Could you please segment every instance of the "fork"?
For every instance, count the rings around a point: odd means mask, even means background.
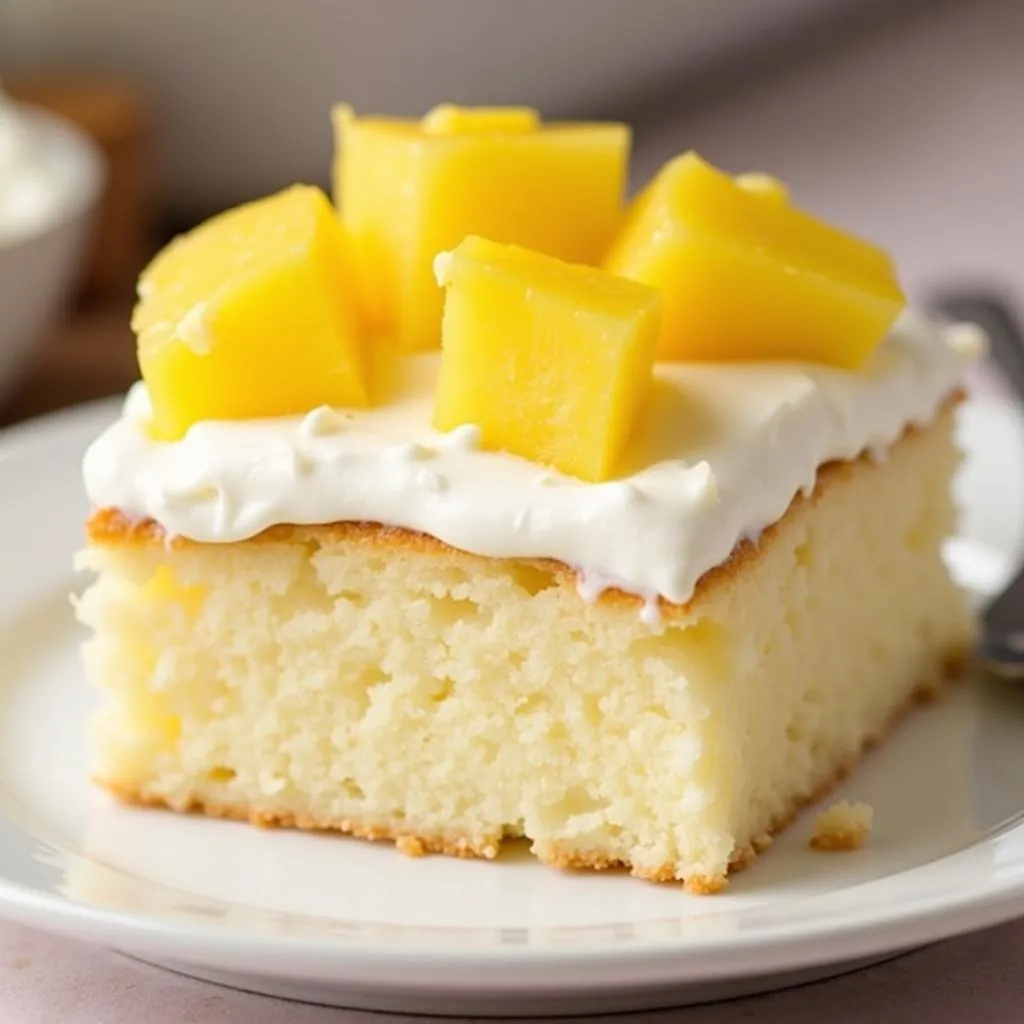
[[[1024,335],[1014,313],[1006,301],[994,292],[981,289],[948,292],[938,296],[932,304],[934,311],[946,318],[959,322],[971,322],[980,326],[988,335],[992,355],[1020,400],[1024,402]],[[992,673],[1007,677],[1024,678],[1024,566],[1013,579],[989,604],[982,615],[982,632],[975,649],[975,657],[979,666]]]

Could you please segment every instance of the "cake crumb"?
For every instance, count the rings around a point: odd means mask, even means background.
[[[817,816],[814,832],[810,839],[809,845],[814,849],[829,852],[846,852],[858,849],[863,845],[872,831],[874,809],[868,804],[860,802],[839,801]]]
[[[729,883],[725,876],[705,876],[695,875],[684,879],[683,888],[685,892],[691,895],[702,896],[718,894],[727,888]]]
[[[419,837],[406,835],[407,836],[399,836],[395,841],[396,849],[407,857],[417,858],[424,857],[427,851],[424,843]]]

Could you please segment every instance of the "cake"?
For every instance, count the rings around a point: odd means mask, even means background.
[[[471,211],[444,259],[423,252],[448,294],[441,323],[414,304],[386,315],[399,340],[384,355],[365,340],[386,289],[365,301],[367,278],[396,279],[351,229],[335,246],[321,198],[292,191],[253,229],[225,220],[144,274],[136,320],[143,374],[118,419],[89,449],[83,470],[92,507],[81,565],[97,575],[77,604],[93,634],[84,648],[87,677],[105,698],[90,727],[95,781],[126,802],[392,841],[404,852],[496,858],[504,840],[523,836],[541,862],[571,868],[625,867],[641,879],[682,881],[691,893],[715,893],[809,802],[821,797],[915,703],[956,674],[972,642],[972,620],[940,554],[955,521],[949,486],[959,458],[952,434],[965,371],[979,349],[973,331],[933,324],[893,302],[888,265],[861,241],[847,251],[837,230],[797,221],[781,188],[713,179],[689,157],[656,180],[596,257],[563,264],[554,238],[481,239]],[[251,324],[270,307],[276,295],[316,339],[315,373],[280,363],[281,395],[262,363],[245,384],[247,337],[259,363],[274,341]],[[756,304],[744,318],[721,306],[721,231],[738,231],[733,202],[757,222],[759,263],[732,237],[728,267]],[[671,257],[644,253],[644,227],[662,192],[700,244]],[[538,128],[483,111],[487,131],[454,117],[449,131],[482,144]],[[260,231],[289,208],[287,265],[259,255]],[[356,296],[342,312],[308,300],[326,267]],[[154,313],[143,308],[174,276],[174,259],[188,263],[188,277]],[[762,253],[797,239],[780,272]],[[212,230],[214,287],[202,281]],[[353,222],[351,190],[340,197],[343,224]],[[445,340],[440,353],[421,344],[431,329]],[[236,288],[238,239],[247,276]],[[684,274],[685,306],[670,276]]]

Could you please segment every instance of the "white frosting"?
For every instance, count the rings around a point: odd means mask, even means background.
[[[0,92],[0,243],[29,235],[40,229],[54,217],[61,203],[60,179],[45,153],[41,142],[28,119]]]
[[[907,313],[864,370],[854,373],[811,365],[661,363],[656,368],[651,403],[640,431],[623,458],[619,480],[590,485],[515,456],[480,449],[480,431],[469,423],[443,435],[430,427],[437,355],[402,358],[393,397],[372,409],[354,411],[319,408],[304,416],[258,421],[198,423],[177,443],[154,442],[145,430],[149,402],[142,384],[130,391],[122,416],[89,448],[83,465],[87,492],[93,504],[156,520],[170,533],[205,542],[241,541],[274,524],[373,521],[428,533],[456,547],[490,557],[552,557],[581,570],[580,592],[591,599],[612,584],[641,595],[653,620],[657,596],[685,602],[703,573],[727,559],[739,540],[753,538],[782,516],[797,492],[810,492],[821,464],[867,452],[880,456],[909,424],[925,424],[961,380],[984,341],[974,329],[937,327]]]

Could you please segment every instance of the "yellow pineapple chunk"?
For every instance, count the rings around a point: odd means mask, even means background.
[[[438,282],[445,287],[442,358],[435,403],[434,425],[445,432],[468,422],[480,428],[484,447],[508,451],[589,481],[608,479],[642,412],[649,389],[661,307],[660,295],[653,289],[586,266],[568,264],[553,257],[472,236],[437,260]]]
[[[600,263],[620,222],[630,139],[629,128],[616,123],[542,124],[536,112],[525,108],[461,108],[444,104],[419,121],[356,117],[347,105],[333,111],[337,142],[334,172],[335,198],[342,217],[357,246],[366,315],[372,325],[407,350],[435,349],[440,343],[442,297],[433,280],[433,258],[473,234],[530,248],[575,263]]]
[[[355,293],[354,271],[341,225],[323,191],[309,186],[299,186],[221,214],[168,245],[143,272],[131,325],[137,334],[139,363],[153,407],[152,434],[163,440],[179,439],[195,422],[214,419],[243,419],[300,413],[320,405],[366,405],[368,396],[363,335]]]
[[[818,362],[853,369],[860,367],[885,335],[905,303],[892,262],[882,249],[841,231],[789,205],[782,190],[766,182],[737,181],[689,153],[668,163],[637,199],[604,265],[609,271],[662,289],[665,299],[658,358],[671,360],[790,359]]]

